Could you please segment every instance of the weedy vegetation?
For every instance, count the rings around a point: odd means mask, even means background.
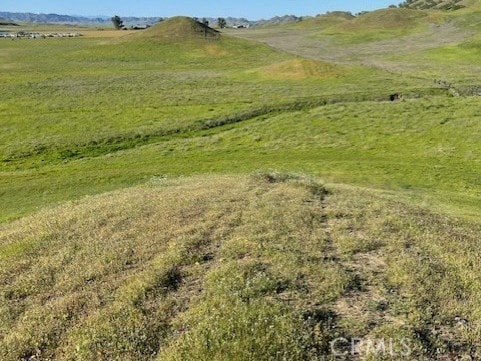
[[[0,39],[0,287],[0,360],[409,360],[480,359],[481,281],[478,275],[481,187],[479,34],[475,26],[480,6],[462,1],[466,7],[448,12],[437,10],[388,9],[355,16],[337,11],[293,24],[255,29],[224,29],[218,34],[186,18],[173,18],[143,32],[82,29],[86,36],[69,39]],[[22,29],[49,30],[47,25],[22,25]],[[363,340],[354,351],[349,340]],[[399,94],[399,101],[389,101],[392,94]]]

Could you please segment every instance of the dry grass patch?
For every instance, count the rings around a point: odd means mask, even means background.
[[[316,79],[328,79],[343,75],[346,72],[339,66],[324,62],[298,58],[300,59],[291,60],[278,63],[264,67],[255,71],[257,73],[264,77],[272,79],[293,80]]]

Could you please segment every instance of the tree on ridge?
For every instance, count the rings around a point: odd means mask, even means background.
[[[122,19],[118,16],[116,15],[112,17],[111,20],[116,30],[119,30],[123,28],[124,27]]]
[[[222,29],[223,28],[225,28],[227,23],[226,22],[225,18],[223,18],[219,17],[217,21],[218,27]]]

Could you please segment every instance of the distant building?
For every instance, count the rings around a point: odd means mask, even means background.
[[[136,26],[131,26],[130,29],[133,30],[144,30],[150,27],[150,25],[134,25]]]

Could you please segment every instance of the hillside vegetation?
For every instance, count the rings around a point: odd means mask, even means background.
[[[400,7],[415,9],[422,9],[420,10],[429,9],[453,10],[455,10],[465,7],[466,0],[407,0],[400,4]]]
[[[16,41],[2,41],[2,67],[4,71],[4,85],[0,91],[3,100],[0,106],[4,127],[0,137],[0,154],[2,173],[0,188],[4,196],[0,218],[7,219],[53,202],[134,184],[159,173],[180,173],[166,168],[150,167],[148,163],[165,162],[167,158],[158,156],[143,158],[143,166],[130,169],[125,164],[109,175],[94,164],[109,158],[109,165],[124,151],[129,153],[149,144],[159,144],[167,153],[170,146],[165,142],[181,138],[197,138],[210,129],[222,132],[225,126],[267,115],[313,108],[332,102],[384,99],[398,88],[429,93],[436,87],[430,82],[416,81],[408,82],[399,76],[364,68],[332,65],[327,62],[309,61],[250,41],[224,36],[217,40],[184,38],[174,41],[152,40],[149,34],[158,30],[152,28],[147,34],[128,34],[119,38],[81,38],[68,41],[49,39],[28,42]],[[179,163],[169,161],[170,166],[185,168],[187,158]],[[52,187],[51,172],[57,173],[55,191]],[[186,154],[174,146],[172,155]],[[197,172],[195,168],[189,167],[188,173]],[[231,151],[223,154],[235,154],[236,146]],[[195,166],[202,169],[203,161]],[[95,170],[89,175],[88,168]],[[35,112],[28,111],[34,106]]]
[[[154,39],[161,40],[171,40],[180,39],[183,41],[190,38],[196,38],[200,37],[209,38],[218,38],[220,33],[216,30],[209,27],[209,26],[190,18],[184,17],[174,17],[162,22],[143,31],[139,34],[138,38]]]
[[[480,358],[481,320],[479,262],[481,171],[480,53],[479,6],[464,1],[465,8],[454,11],[402,9],[385,9],[355,16],[339,11],[292,24],[254,29],[225,29],[220,34],[186,17],[176,17],[142,32],[88,30],[86,36],[72,39],[0,40],[0,125],[0,360],[334,360],[339,352],[354,360],[443,360]],[[361,342],[353,351],[351,340]]]
[[[2,227],[0,237],[2,246],[0,330],[4,335],[0,347],[1,360],[35,359],[80,360],[228,360],[273,359],[307,360],[330,356],[329,342],[335,337],[392,338],[396,354],[408,353],[419,360],[431,360],[435,353],[471,356],[476,352],[473,341],[480,338],[479,280],[476,269],[479,250],[474,244],[479,227],[426,212],[360,189],[332,185],[327,187],[294,174],[260,173],[251,177],[206,177],[175,180],[155,179],[143,186],[90,198],[49,210]],[[349,349],[349,345],[340,345],[341,353]]]

